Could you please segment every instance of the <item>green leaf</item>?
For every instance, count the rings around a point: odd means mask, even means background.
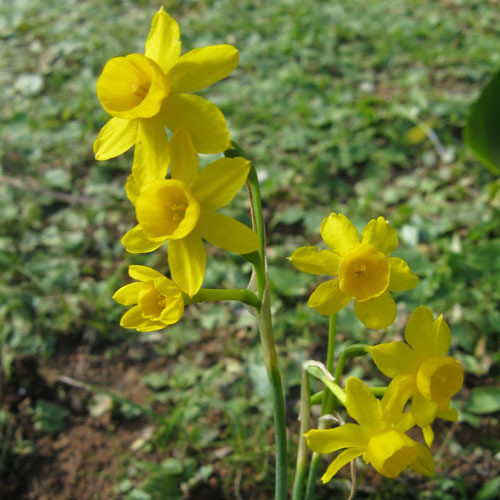
[[[484,88],[479,97],[472,106],[466,125],[464,134],[466,143],[478,159],[495,174],[500,174],[500,70]]]
[[[496,477],[484,485],[481,489],[474,497],[474,500],[493,500],[498,497],[498,492],[500,488],[500,477]]]
[[[479,414],[493,413],[494,412],[500,411],[500,387],[479,387],[471,390],[471,398],[466,404],[464,409],[469,412]]]
[[[45,432],[57,433],[63,430],[68,411],[59,406],[44,400],[39,400],[36,405],[34,413],[34,425],[35,429]]]

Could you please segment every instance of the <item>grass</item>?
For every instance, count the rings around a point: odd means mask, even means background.
[[[398,255],[406,259],[422,280],[417,289],[400,295],[400,318],[388,335],[400,334],[409,312],[420,303],[445,316],[453,331],[452,350],[467,369],[466,389],[498,383],[499,370],[500,274],[500,182],[465,151],[461,134],[468,108],[479,89],[499,64],[500,15],[497,1],[472,0],[371,2],[367,0],[328,2],[200,1],[166,2],[165,7],[180,23],[184,50],[216,43],[232,43],[240,49],[240,66],[229,79],[204,92],[225,112],[234,139],[250,153],[261,177],[269,239],[276,330],[290,405],[297,401],[300,362],[314,355],[320,359],[326,343],[327,320],[304,306],[316,278],[297,273],[285,259],[298,246],[318,243],[320,221],[332,211],[345,213],[360,227],[379,214],[389,219],[401,235]],[[67,343],[108,349],[125,342],[135,349],[141,338],[118,327],[122,309],[109,298],[125,280],[128,263],[148,264],[166,270],[163,254],[128,256],[118,240],[135,222],[123,188],[130,165],[131,155],[98,164],[93,158],[91,143],[107,118],[95,96],[95,81],[105,62],[112,56],[141,51],[155,6],[145,1],[55,1],[25,0],[1,5],[0,32],[4,53],[0,75],[2,94],[0,146],[0,207],[3,223],[0,229],[0,338],[5,372],[20,353],[35,355],[49,365]],[[152,387],[152,403],[173,411],[157,430],[151,448],[165,447],[164,456],[180,462],[174,467],[168,462],[174,487],[199,472],[201,481],[210,476],[207,466],[217,470],[226,491],[232,491],[241,469],[240,489],[247,492],[257,474],[265,494],[272,486],[268,425],[268,388],[252,318],[241,308],[205,304],[191,307],[182,323],[166,330],[153,345],[168,367],[166,386],[154,385],[150,375],[143,383]],[[205,287],[244,287],[251,269],[237,257],[214,250],[210,255]],[[340,350],[349,342],[366,341],[366,333],[349,309],[339,314]],[[247,202],[242,192],[229,209],[230,214],[247,221]],[[470,424],[480,425],[483,417],[467,409],[466,396],[456,398]],[[210,338],[223,338],[212,355],[195,353]],[[144,466],[124,491],[132,499],[137,477],[157,477]],[[354,365],[352,373],[372,375],[372,368],[364,362]],[[228,446],[232,452],[223,460],[213,458],[216,450]],[[447,491],[452,489],[467,478],[457,477]],[[289,408],[291,422],[297,409]]]

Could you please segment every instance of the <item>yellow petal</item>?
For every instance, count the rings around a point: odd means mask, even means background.
[[[437,402],[444,400],[449,400],[462,387],[464,376],[463,369],[459,362],[452,357],[440,355],[441,356],[434,356],[424,361],[420,366],[417,375],[417,386],[420,393],[427,399]]]
[[[435,419],[437,411],[437,403],[426,399],[417,391],[413,396],[413,397],[410,409],[416,423],[420,427],[424,427],[431,424],[434,419]]]
[[[430,309],[425,306],[419,306],[411,313],[405,329],[405,338],[407,342],[413,349],[419,359],[425,359],[428,357],[433,355],[434,335],[434,318]]]
[[[230,147],[230,137],[225,118],[217,106],[209,102],[200,96],[188,94],[182,94],[178,95],[172,95],[167,98],[162,112],[162,116],[168,128],[174,132],[179,128],[183,128],[187,129],[191,136],[194,146],[198,152],[208,154],[221,152]]]
[[[418,284],[419,278],[413,274],[407,263],[403,259],[397,258],[389,258],[390,270],[390,280],[388,290],[392,292],[400,292],[412,289]]]
[[[171,160],[171,173],[172,179],[180,180],[190,185],[195,178],[198,172],[198,156],[191,139],[189,132],[185,129],[177,129],[173,135],[170,142]]]
[[[241,157],[236,158],[222,158],[213,162],[203,169],[193,182],[192,187],[193,194],[200,203],[204,210],[216,210],[228,204],[245,183],[250,167],[250,161]]]
[[[133,174],[130,174],[127,178],[125,186],[126,195],[134,207],[135,206],[141,189],[140,185]]]
[[[131,253],[148,253],[153,251],[160,247],[166,240],[160,241],[153,241],[147,238],[139,224],[137,225],[129,231],[122,237],[121,241],[127,251]]]
[[[445,355],[450,347],[451,339],[451,332],[449,327],[441,314],[438,319],[433,323],[434,336],[433,349],[433,355]]]
[[[393,429],[375,435],[369,440],[367,448],[367,454],[370,462],[375,469],[384,476],[392,478],[398,477],[400,473],[414,461],[418,456],[417,443],[403,433]]]
[[[128,272],[130,277],[139,281],[144,282],[152,281],[158,278],[165,277],[161,273],[150,267],[141,265],[129,265]]]
[[[314,308],[319,313],[323,315],[331,315],[343,309],[351,300],[350,298],[345,296],[339,287],[338,279],[334,279],[320,284],[311,295],[307,303],[308,307]]]
[[[179,27],[177,22],[163,10],[162,6],[159,11],[154,15],[150,32],[145,45],[145,55],[154,60],[161,68],[165,73],[179,57],[181,52],[181,43]]]
[[[238,63],[239,56],[236,48],[230,45],[217,45],[207,47],[194,49],[181,56],[169,70],[168,75],[172,85],[172,93],[188,93],[195,92],[208,86],[226,77],[234,70]]]
[[[164,179],[167,173],[170,156],[168,137],[164,126],[161,120],[157,117],[149,119],[140,119],[134,155],[134,162],[132,168],[132,172],[138,185],[141,186],[159,179]]]
[[[346,383],[346,409],[348,414],[359,423],[360,426],[368,431],[375,429],[379,426],[382,416],[381,403],[371,392],[365,384],[360,380],[354,377],[350,377]]]
[[[408,424],[411,428],[415,425],[413,419],[403,422],[403,410],[407,402],[415,390],[415,374],[406,374],[397,376],[390,383],[381,401],[383,417],[383,419],[393,424],[399,430],[405,432],[409,427],[405,428]],[[412,416],[408,412],[406,415]]]
[[[434,440],[434,433],[432,427],[429,425],[422,428],[422,432],[427,446],[429,448],[431,447]]]
[[[419,474],[427,476],[433,476],[435,472],[435,466],[431,452],[424,445],[420,443],[416,443],[416,445],[418,452],[417,458],[409,464],[412,469]]]
[[[168,239],[181,239],[185,237],[195,228],[198,223],[200,212],[200,207],[198,202],[193,196],[190,189],[184,182],[173,179],[161,179],[146,184],[142,188],[136,204],[136,214],[138,222],[147,238],[153,241],[164,241]]]
[[[255,251],[259,248],[259,237],[251,228],[232,218],[220,213],[211,211],[213,212],[202,212],[200,218],[198,226],[201,236],[213,245],[226,250],[240,254],[246,254]]]
[[[326,471],[321,478],[323,484],[327,483],[343,466],[355,459],[363,454],[364,449],[356,448],[352,448],[344,451],[338,455],[335,459],[329,466]]]
[[[127,329],[137,329],[142,326],[145,326],[149,324],[149,320],[143,317],[141,310],[138,306],[134,306],[125,313],[122,317],[120,321],[120,326]]]
[[[162,330],[166,325],[160,321],[156,321],[148,319],[147,318],[147,323],[141,325],[137,327],[136,326],[137,331],[142,332],[150,332],[155,331]]]
[[[415,354],[412,350],[406,343],[397,341],[377,345],[370,348],[369,350],[373,360],[381,372],[392,379],[398,375],[412,373],[415,375],[418,369],[418,362]]]
[[[139,291],[143,289],[143,284],[138,282],[128,284],[118,289],[112,297],[116,302],[122,305],[128,306],[129,305],[137,304]]]
[[[118,156],[126,151],[134,145],[137,138],[138,120],[130,120],[113,117],[108,121],[100,131],[93,145],[96,160],[106,160]]]
[[[363,244],[358,244],[345,252],[340,259],[338,271],[339,285],[344,294],[352,298],[356,301],[363,302],[379,296],[386,291],[389,284],[390,276],[390,267],[387,256],[373,247],[374,246]]]
[[[373,329],[379,329],[386,328],[393,323],[397,313],[397,307],[395,302],[388,291],[387,291],[377,297],[363,302],[354,301],[354,311],[359,320],[367,327]]]
[[[361,242],[367,244],[373,245],[376,249],[385,254],[388,255],[394,251],[398,244],[398,237],[396,232],[382,216],[375,219],[370,220],[363,230],[361,237]]]
[[[160,316],[160,321],[166,325],[174,324],[180,320],[184,312],[184,302],[181,289],[171,280],[163,276],[154,280],[154,285],[158,292],[165,297],[165,303]]]
[[[290,259],[294,267],[300,271],[312,274],[338,276],[339,256],[328,250],[320,250],[314,246],[309,246],[307,247],[301,247],[294,251]]]
[[[450,401],[447,401],[445,405],[442,405],[443,402],[438,403],[438,410],[436,416],[439,418],[450,421],[455,422],[457,422],[459,417],[458,411],[454,408],[450,406],[449,405]],[[442,409],[442,406],[446,407]]]
[[[331,213],[330,215],[323,220],[320,231],[323,239],[325,242],[336,254],[341,255],[351,248],[359,243],[359,233],[351,221],[342,214]]]
[[[140,54],[130,54],[124,57],[116,57],[109,60],[104,67],[96,85],[97,95],[103,108],[106,112],[113,116],[126,119],[149,118],[158,114],[164,101],[170,93],[170,84],[166,76],[161,69],[152,59]]]
[[[174,281],[179,287],[183,291],[191,297],[195,295],[201,287],[205,275],[206,259],[206,252],[205,247],[200,235],[197,231],[194,231],[182,240],[173,240],[169,241],[168,254],[168,262],[172,277]]]
[[[365,444],[365,440],[359,425],[350,423],[332,429],[320,430],[311,430],[304,434],[306,438],[308,447],[314,452],[324,454],[333,452],[343,448],[353,448],[351,447],[362,448]]]

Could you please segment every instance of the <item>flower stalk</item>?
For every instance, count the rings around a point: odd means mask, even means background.
[[[257,288],[257,294],[262,303],[257,318],[264,361],[270,382],[273,401],[273,407],[276,447],[276,477],[275,500],[285,500],[287,496],[287,444],[285,406],[284,396],[272,328],[272,322],[270,288],[267,271],[266,244],[266,237],[259,183],[255,168],[252,163],[247,180],[252,210],[252,218],[255,225],[255,230],[260,238],[260,245],[257,251],[260,259],[252,261]],[[239,145],[233,142],[233,148],[225,151],[225,157],[243,157],[249,159],[247,155]]]

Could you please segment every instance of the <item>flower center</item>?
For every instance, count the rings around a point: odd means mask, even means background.
[[[396,477],[412,462],[416,459],[418,452],[414,442],[402,432],[395,430],[388,430],[388,431],[375,435],[368,441],[367,448],[367,456],[373,466],[379,473],[392,478]]]
[[[161,179],[145,185],[141,190],[136,205],[136,213],[137,219],[145,234],[152,239],[181,239],[185,237],[195,228],[199,218],[200,208],[198,201],[194,198],[189,187],[182,181],[170,179]]]
[[[390,273],[390,268],[388,258],[382,253],[378,251],[371,245],[363,244],[359,244],[346,252],[342,257],[339,264],[339,285],[343,293],[347,296],[361,302],[381,295],[388,288]]]
[[[160,294],[151,282],[144,285],[144,289],[139,293],[138,302],[143,318],[154,320],[159,320],[161,314],[166,304],[166,297]]]
[[[113,116],[126,119],[147,118],[154,116],[158,113],[165,98],[170,94],[170,84],[166,76],[161,69],[152,59],[140,54],[131,54],[124,57],[116,57],[107,62],[97,82],[97,95],[104,109]]]
[[[420,393],[427,399],[437,402],[451,398],[459,390],[463,383],[464,376],[462,367],[458,361],[453,358],[446,356],[435,356],[424,361],[421,365],[417,374],[417,387]]]

